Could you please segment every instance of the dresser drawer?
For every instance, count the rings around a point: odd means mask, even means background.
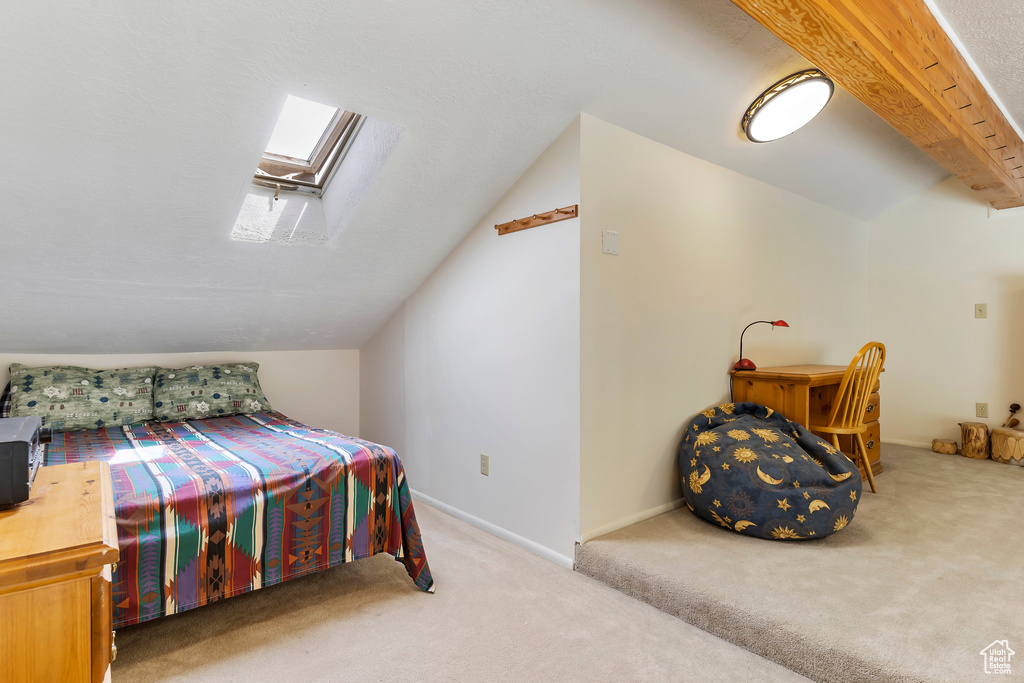
[[[32,588],[8,591],[0,597],[0,680],[4,681],[88,683],[95,680],[91,669],[90,648],[90,579],[86,577],[59,581]]]
[[[116,651],[113,640],[111,587],[112,567],[108,565],[103,568],[100,575],[92,579],[91,632],[91,656],[92,678],[94,682],[103,681]]]
[[[109,467],[106,462],[94,461],[44,467],[34,481],[30,504],[0,512],[0,568],[4,584],[0,596],[0,681],[58,681],[72,683],[98,683],[106,678],[111,657],[111,614],[112,601],[110,564],[118,559],[118,539]]]

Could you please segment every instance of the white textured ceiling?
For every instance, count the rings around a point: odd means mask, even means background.
[[[137,352],[360,347],[579,111],[866,219],[942,179],[946,173],[853,98],[840,91],[823,115],[792,137],[764,146],[743,141],[737,123],[749,101],[775,80],[806,63],[727,0],[540,0],[458,2],[285,0],[63,3],[48,0],[7,4],[0,26],[0,222],[4,304],[0,312],[0,351]],[[252,172],[287,93],[341,106],[405,127],[406,135],[343,232],[326,248],[236,242],[229,237]]]
[[[928,4],[947,25],[947,30],[959,40],[961,49],[965,50],[975,69],[987,82],[989,92],[995,96],[1020,133],[1024,122],[1024,87],[1021,82],[1024,71],[1024,2],[1017,0],[927,0]]]

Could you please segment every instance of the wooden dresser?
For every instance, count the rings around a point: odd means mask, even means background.
[[[110,580],[113,563],[119,558],[113,496],[109,468],[106,462],[88,462],[40,468],[34,482],[30,500],[0,513],[0,681],[25,682],[44,681],[93,682],[109,680],[109,665],[116,653],[111,626],[112,613]]]
[[[732,371],[733,399],[737,402],[752,402],[765,405],[808,428],[812,424],[825,424],[847,366],[831,365],[800,365],[762,368],[751,371]],[[879,386],[876,386],[870,399],[865,419],[867,426],[864,438],[873,474],[882,473],[880,431],[880,401]],[[853,454],[853,438],[848,435],[839,435],[840,445],[844,453]],[[863,480],[866,474],[858,459],[856,459]]]

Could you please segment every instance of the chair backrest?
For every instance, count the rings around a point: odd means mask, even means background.
[[[884,364],[886,349],[881,342],[870,342],[860,349],[853,359],[845,372],[839,387],[827,426],[836,428],[853,429],[862,425],[868,403]]]

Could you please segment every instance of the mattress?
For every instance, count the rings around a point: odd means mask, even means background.
[[[385,446],[310,427],[275,412],[172,423],[154,423],[54,434],[46,453],[45,465],[96,460],[108,460],[112,476],[120,551],[112,586],[114,627],[125,626],[176,613],[372,555],[387,553],[402,561],[416,586],[432,593],[433,585],[403,467],[395,451]]]

